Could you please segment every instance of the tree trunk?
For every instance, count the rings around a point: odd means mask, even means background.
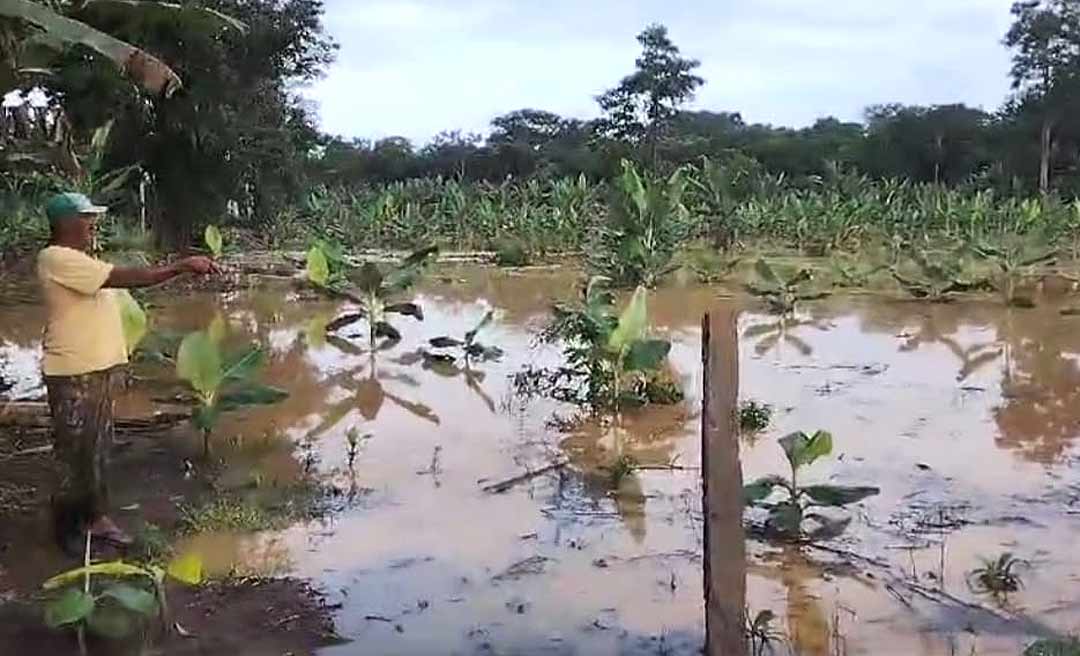
[[[706,656],[741,656],[747,654],[745,627],[746,583],[746,557],[743,524],[744,501],[737,426],[738,367],[737,311],[732,304],[704,317],[702,342],[704,381],[702,425],[702,458],[704,529],[704,588],[706,615]]]
[[[1040,161],[1039,184],[1039,192],[1045,195],[1049,193],[1050,187],[1050,174],[1054,121],[1051,117],[1046,117],[1043,121],[1040,138]]]

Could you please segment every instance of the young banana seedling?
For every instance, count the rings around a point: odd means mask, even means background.
[[[362,320],[369,324],[369,343],[372,350],[376,349],[380,338],[387,339],[386,345],[392,345],[401,340],[401,332],[389,322],[388,317],[393,314],[410,316],[422,322],[423,314],[421,307],[413,302],[394,301],[395,297],[402,295],[416,283],[428,259],[437,252],[436,246],[414,252],[396,265],[379,265],[373,262],[366,262],[354,271],[346,273],[334,271],[322,247],[317,245],[308,252],[307,276],[309,280],[318,287],[347,298],[358,306],[355,310],[336,318],[327,325],[327,332],[333,332]]]
[[[799,480],[799,472],[821,458],[831,454],[833,445],[831,433],[819,431],[810,436],[800,431],[781,438],[780,442],[790,467],[790,478],[774,475],[759,479],[745,486],[744,493],[747,505],[765,508],[768,512],[765,528],[766,535],[789,541],[802,539],[821,540],[835,538],[843,532],[851,521],[850,517],[836,520],[811,510],[816,507],[842,508],[880,493],[877,487],[857,487],[826,485],[804,485]],[[817,527],[809,531],[803,531],[803,523],[808,520],[815,522]],[[769,502],[776,492],[782,493],[778,501]]]

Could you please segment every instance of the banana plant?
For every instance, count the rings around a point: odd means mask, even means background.
[[[84,634],[88,632],[109,639],[121,639],[130,635],[153,617],[159,618],[164,631],[168,632],[171,627],[165,583],[167,578],[189,585],[199,585],[203,580],[203,561],[197,553],[189,553],[172,560],[165,567],[127,563],[120,560],[91,564],[89,558],[92,535],[88,535],[84,565],[52,577],[43,583],[42,588],[51,595],[44,605],[44,623],[52,629],[75,629],[78,633],[81,653],[86,653]]]
[[[813,279],[813,273],[808,269],[801,269],[784,276],[764,259],[759,259],[755,265],[755,270],[759,281],[745,285],[748,292],[765,299],[771,311],[783,315],[791,314],[795,310],[797,302],[821,299],[827,296],[829,292],[808,290],[805,285]]]
[[[347,284],[345,255],[343,247],[339,243],[323,240],[317,240],[310,248],[306,257],[306,277],[316,287],[332,292],[340,292]]]
[[[495,315],[494,311],[488,311],[473,329],[465,333],[464,338],[460,339],[447,336],[442,336],[430,339],[429,343],[432,347],[441,351],[450,350],[460,350],[467,364],[477,361],[495,361],[501,358],[504,353],[500,348],[486,345],[477,341],[477,336],[493,322]]]
[[[119,307],[122,328],[129,357],[133,354],[148,332],[148,318],[144,310],[127,289],[118,289],[113,291]]]
[[[799,479],[800,471],[822,458],[831,454],[833,446],[832,435],[825,431],[818,431],[812,435],[801,432],[793,433],[779,440],[790,467],[790,478],[774,475],[758,479],[744,487],[744,497],[747,505],[765,508],[768,512],[765,528],[767,535],[786,540],[810,539],[819,540],[835,538],[843,532],[851,521],[850,517],[838,520],[832,519],[812,510],[816,507],[842,508],[881,493],[878,487],[856,487],[825,485],[803,485]],[[803,531],[803,523],[808,520],[818,524],[813,530]],[[778,491],[781,495],[778,501],[769,502]]]
[[[895,280],[914,298],[938,303],[951,301],[956,294],[985,288],[989,285],[986,279],[970,275],[968,271],[968,260],[961,251],[939,254],[917,251],[911,257],[917,268],[917,272],[913,275],[903,273],[895,266],[891,272]]]
[[[275,404],[289,396],[285,391],[258,383],[252,380],[265,360],[264,351],[257,346],[232,357],[223,356],[220,345],[221,337],[208,330],[189,333],[181,342],[176,358],[176,370],[178,377],[188,383],[195,395],[196,403],[192,413],[192,421],[203,435],[204,457],[209,457],[211,433],[221,414],[249,406]]]
[[[211,224],[206,227],[204,231],[204,242],[211,254],[216,258],[220,258],[223,253],[223,238],[221,233],[217,226]]]
[[[397,265],[381,266],[372,262],[366,262],[354,272],[340,273],[335,281],[335,272],[329,267],[322,264],[330,262],[316,245],[308,255],[308,279],[318,287],[337,291],[359,305],[356,310],[338,317],[327,325],[327,330],[332,333],[361,320],[366,320],[369,327],[369,340],[372,351],[376,349],[379,338],[386,338],[386,345],[391,345],[401,340],[401,333],[386,319],[391,314],[410,316],[422,322],[423,314],[421,307],[413,302],[392,302],[393,297],[404,293],[412,287],[421,275],[424,265],[437,251],[437,247],[430,247],[414,252]]]
[[[615,315],[614,296],[606,287],[606,278],[594,276],[585,287],[583,305],[576,307],[559,304],[554,307],[555,320],[545,331],[543,337],[547,342],[562,341],[569,371],[584,379],[586,388],[584,401],[595,408],[611,408],[616,410],[627,404],[639,405],[648,401],[646,389],[650,380],[657,374],[670,352],[671,344],[665,340],[648,338],[647,289],[640,285],[620,315]]]
[[[633,163],[623,160],[622,173],[615,181],[607,221],[597,229],[595,242],[590,250],[590,266],[596,271],[608,277],[617,285],[627,287],[640,285],[652,288],[665,275],[676,268],[671,264],[677,244],[685,237],[689,213],[683,202],[686,185],[686,170],[681,168],[665,179],[639,175]]]

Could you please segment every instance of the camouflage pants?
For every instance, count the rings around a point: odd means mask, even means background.
[[[113,389],[119,369],[112,369],[75,376],[45,376],[52,422],[54,453],[63,466],[63,478],[54,501],[54,510],[78,523],[84,525],[105,514],[109,503],[108,463],[114,435],[113,417],[114,409]]]

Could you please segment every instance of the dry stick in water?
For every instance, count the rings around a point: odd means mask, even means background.
[[[504,492],[519,484],[530,480],[534,478],[565,467],[569,464],[569,461],[562,461],[553,463],[539,469],[527,472],[500,482],[488,485],[482,488],[484,492],[496,494]]]

